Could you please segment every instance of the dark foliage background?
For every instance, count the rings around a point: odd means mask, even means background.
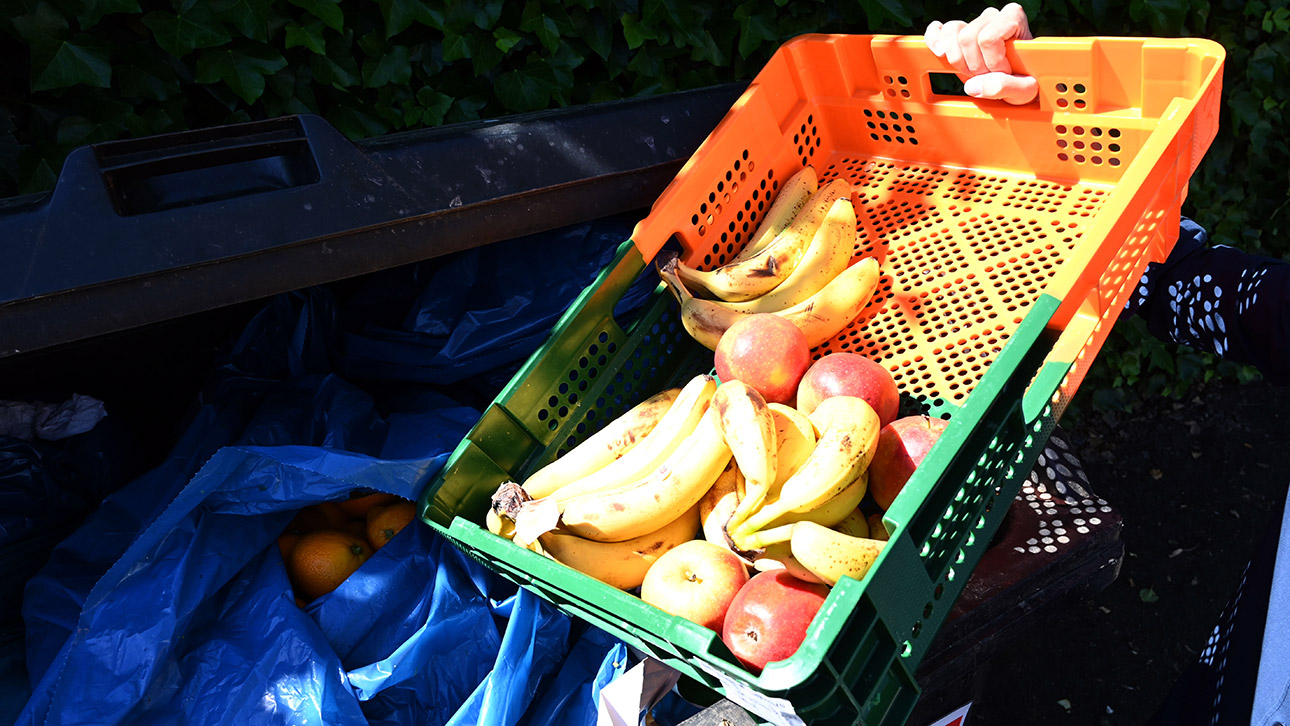
[[[455,122],[750,79],[784,40],[805,32],[920,33],[930,19],[971,18],[986,4],[953,0],[854,0],[840,3],[821,0],[581,0],[465,1],[381,0],[0,0],[0,197],[49,190],[68,151],[83,144],[298,113],[318,113],[354,139]],[[1225,105],[1220,135],[1193,179],[1186,212],[1210,229],[1215,242],[1283,258],[1290,250],[1285,234],[1290,186],[1290,149],[1282,130],[1290,86],[1290,13],[1285,1],[1241,0],[1030,0],[1024,3],[1036,35],[1118,35],[1201,36],[1220,41],[1228,50],[1224,82]],[[1130,320],[1109,340],[1073,408],[1129,409],[1145,395],[1179,395],[1215,377],[1250,380],[1252,371],[1154,340]]]

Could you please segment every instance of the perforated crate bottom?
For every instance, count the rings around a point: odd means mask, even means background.
[[[876,256],[883,272],[874,300],[838,338],[821,347],[816,354],[851,350],[887,365],[902,391],[928,404],[934,412],[960,405],[1061,264],[1078,245],[1083,232],[1114,186],[1038,179],[1019,173],[983,171],[836,154],[818,170],[822,183],[839,176],[852,181],[857,218],[856,257]]]

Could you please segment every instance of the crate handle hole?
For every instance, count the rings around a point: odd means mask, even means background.
[[[956,73],[942,72],[930,72],[928,75],[932,94],[937,95],[971,98],[964,90],[963,83]]]

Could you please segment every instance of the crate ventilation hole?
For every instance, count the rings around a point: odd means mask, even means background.
[[[1057,158],[1062,161],[1073,161],[1077,164],[1090,163],[1094,165],[1108,164],[1114,167],[1120,166],[1123,160],[1119,155],[1122,150],[1121,138],[1122,132],[1116,128],[1107,129],[1077,125],[1069,126],[1062,123],[1054,127],[1057,134],[1056,145],[1058,149]]]
[[[772,169],[767,169],[765,176],[756,185],[749,182],[749,175],[754,173],[757,165],[750,157],[749,149],[744,149],[717,181],[707,197],[690,220],[699,237],[706,237],[726,221],[726,229],[720,233],[719,240],[712,241],[710,251],[705,254],[699,268],[708,269],[721,265],[733,257],[773,199],[779,188],[780,183]]]
[[[907,142],[912,145],[918,145],[918,140],[915,136],[916,128],[912,125],[913,117],[908,113],[900,113],[893,111],[873,110],[865,108],[863,112],[866,118],[866,126],[870,131],[870,138],[875,141],[893,142],[903,144]]]
[[[1083,83],[1070,84],[1063,82],[1058,82],[1054,87],[1057,95],[1054,102],[1057,108],[1068,111],[1073,110],[1084,110],[1089,106],[1085,97],[1086,87]]]

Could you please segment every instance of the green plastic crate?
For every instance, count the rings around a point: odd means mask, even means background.
[[[879,36],[806,36],[781,48],[595,281],[583,292],[450,457],[419,499],[421,519],[484,565],[771,721],[896,726],[907,721],[920,692],[912,676],[1146,265],[1172,248],[1188,177],[1215,133],[1222,49],[1208,42],[1113,39],[1038,43],[1030,56],[1018,50],[1013,66],[1037,76],[1045,90],[1036,106],[1016,108],[932,96],[929,76],[939,64],[916,39]],[[613,308],[640,275],[655,275],[649,261],[669,241],[694,265],[719,265],[739,248],[779,182],[808,162],[830,175],[849,174],[858,185],[863,250],[894,270],[857,323],[816,354],[852,349],[890,364],[905,393],[951,422],[884,518],[892,537],[865,578],[837,582],[796,654],[754,676],[741,667],[715,633],[658,610],[635,597],[493,535],[482,526],[492,493],[504,481],[521,481],[644,398],[712,369],[712,354],[692,341],[679,323],[676,303],[660,285],[643,311],[630,321],[615,321]],[[954,369],[934,386],[921,356],[886,348],[864,330],[898,330],[899,269],[952,267],[974,254],[1003,297],[966,299],[949,275],[944,303],[908,311],[939,336],[976,323],[982,329],[943,346],[935,364]],[[993,169],[968,166],[976,145],[998,133],[997,144],[1021,135],[1065,142],[1085,128],[1111,129],[1126,163],[1094,168],[1046,150],[1033,169]],[[1116,81],[1117,103],[1138,102],[1137,116],[1125,116],[1123,108],[1102,109],[1095,94],[1070,110],[1067,87],[1090,64],[1090,77]],[[876,117],[917,124],[924,144],[868,145],[864,119]],[[832,82],[844,60],[850,73],[877,72],[877,87]],[[1150,82],[1156,67],[1190,72],[1172,87]],[[940,148],[929,149],[929,130],[942,134]]]

